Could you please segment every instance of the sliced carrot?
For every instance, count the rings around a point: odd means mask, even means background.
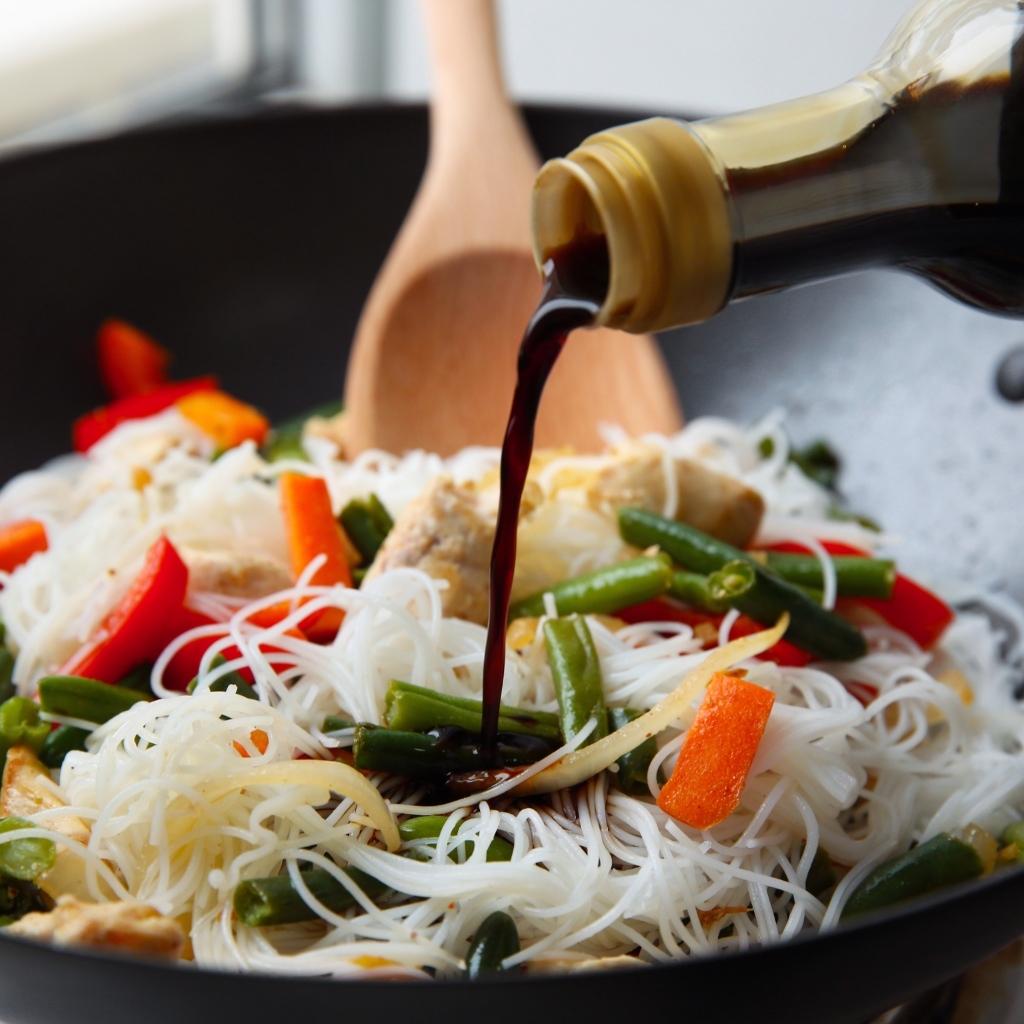
[[[285,631],[284,635],[293,636],[318,644],[331,642],[336,635],[344,616],[339,609],[329,608],[311,614],[300,621],[297,627]],[[262,628],[268,628],[276,625],[293,613],[291,602],[283,601],[264,608],[248,616],[249,622]]]
[[[657,797],[659,807],[674,818],[694,828],[707,829],[727,818],[736,808],[767,723],[774,701],[774,694],[739,677],[718,673],[709,683],[704,699],[683,744],[672,776]]]
[[[109,318],[101,326],[97,335],[98,356],[100,372],[105,388],[113,400],[147,393],[167,383],[166,371],[170,361],[170,353],[141,330],[126,322]]]
[[[179,412],[212,438],[221,449],[230,449],[249,439],[261,445],[268,432],[269,424],[266,418],[255,408],[221,391],[212,390],[195,392],[180,399],[176,404]]]
[[[269,744],[269,738],[266,732],[257,728],[250,731],[250,739],[253,745],[260,754],[265,754]],[[233,741],[233,746],[240,756],[248,758],[250,756],[248,751],[242,744],[237,741]]]
[[[48,544],[46,530],[42,523],[36,520],[22,520],[0,528],[0,571],[12,572],[35,554],[47,550]]]
[[[315,557],[324,555],[326,559],[312,576],[311,584],[327,586],[338,584],[352,585],[351,569],[345,555],[346,546],[341,528],[334,516],[326,483],[322,478],[294,473],[285,473],[280,477],[281,499],[293,572],[297,578]]]

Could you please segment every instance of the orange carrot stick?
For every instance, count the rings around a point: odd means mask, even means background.
[[[298,577],[315,556],[326,555],[326,560],[313,575],[311,584],[327,586],[337,584],[352,585],[351,569],[345,556],[345,542],[341,528],[334,516],[326,483],[322,478],[293,473],[284,473],[280,479],[280,490],[293,573]]]
[[[249,439],[261,444],[266,437],[269,427],[268,421],[259,411],[223,392],[211,390],[194,392],[180,399],[176,404],[178,411],[212,438],[221,449],[230,449]]]
[[[661,809],[678,820],[694,828],[707,829],[727,818],[736,808],[774,703],[774,693],[738,677],[720,673],[713,677],[680,752],[673,774],[660,793],[657,802]]]
[[[48,544],[45,527],[38,520],[22,520],[0,528],[0,570],[11,572],[30,558],[33,554],[47,550]]]

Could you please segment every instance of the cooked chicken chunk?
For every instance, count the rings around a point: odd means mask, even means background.
[[[275,559],[251,553],[213,552],[184,548],[182,555],[188,567],[190,588],[199,591],[210,591],[228,596],[254,599],[268,595],[294,585],[289,568]]]
[[[312,416],[307,419],[303,427],[303,439],[312,438],[325,439],[335,444],[340,452],[345,452],[345,428],[346,414],[343,410],[331,416]]]
[[[66,806],[48,770],[28,747],[18,745],[8,750],[0,795],[0,816],[29,818],[38,812]],[[88,889],[85,880],[84,861],[75,853],[59,846],[55,863],[38,882],[41,888],[53,898],[66,894],[88,896]],[[87,844],[90,837],[89,827],[77,816],[70,813],[48,818],[44,825],[82,844]]]
[[[177,960],[184,945],[184,931],[178,922],[164,916],[145,904],[129,902],[119,902],[103,904],[83,902],[72,896],[63,896],[57,902],[55,909],[46,913],[29,913],[7,928],[7,933],[63,945],[72,945]]]
[[[764,501],[758,493],[737,479],[708,468],[698,462],[683,458],[672,459],[670,467],[666,467],[663,454],[656,450],[645,450],[626,457],[605,468],[591,487],[588,496],[595,507],[612,512],[622,507],[635,506],[662,513],[666,505],[668,479],[674,475],[677,498],[674,518],[738,547],[747,547],[757,531],[764,509]]]
[[[442,598],[444,615],[484,624],[488,614],[489,564],[494,532],[494,522],[481,511],[478,499],[474,492],[446,477],[439,477],[402,512],[380,550],[367,576],[368,581],[386,570],[402,567],[415,567],[435,578],[446,580],[449,585]]]
[[[38,812],[66,806],[50,776],[49,771],[28,747],[19,745],[8,750],[0,793],[0,814],[5,817],[16,817],[29,818]],[[46,826],[81,843],[88,843],[90,830],[78,816],[68,814],[54,817],[46,821]]]

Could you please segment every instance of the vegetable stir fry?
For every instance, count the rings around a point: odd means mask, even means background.
[[[344,455],[342,414],[331,407],[278,427],[211,377],[175,381],[171,354],[135,326],[110,320],[98,332],[98,370],[111,401],[74,422],[71,458],[12,480],[0,492],[0,923],[13,934],[212,965],[378,977],[478,976],[640,965],[818,931],[1024,862],[1024,719],[1012,696],[1007,653],[978,607],[997,604],[1003,621],[1024,622],[1021,612],[999,595],[978,596],[960,613],[898,565],[898,549],[875,525],[837,510],[839,458],[822,442],[797,451],[779,427],[696,420],[675,437],[620,438],[601,455],[538,452],[525,490],[495,757],[481,744],[481,679],[497,486],[497,452],[473,448],[446,460],[426,453]]]

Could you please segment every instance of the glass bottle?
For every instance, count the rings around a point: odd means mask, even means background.
[[[874,64],[858,77],[831,91],[744,113],[692,122],[657,118],[613,128],[590,137],[566,157],[548,162],[536,178],[532,212],[535,253],[540,266],[554,258],[562,277],[602,282],[600,323],[639,333],[707,319],[732,301],[872,266],[891,266],[917,273],[962,301],[1003,315],[1024,316],[1024,0],[926,0],[903,20]]]

